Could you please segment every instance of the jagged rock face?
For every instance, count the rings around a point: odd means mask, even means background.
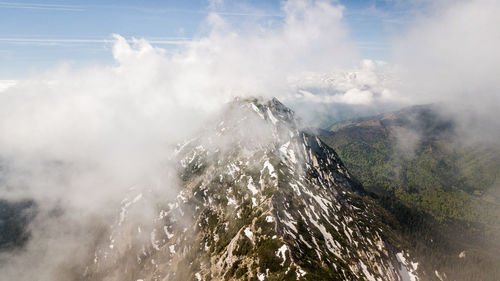
[[[114,280],[376,280],[412,280],[416,266],[407,263],[403,254],[398,253],[383,239],[381,223],[374,213],[372,206],[357,195],[363,189],[350,176],[333,150],[320,141],[317,137],[302,131],[293,112],[278,101],[274,99],[265,103],[258,100],[237,100],[230,104],[215,129],[208,129],[198,137],[179,146],[176,152],[182,187],[176,199],[158,205],[158,216],[151,218],[153,227],[145,229],[127,222],[127,209],[148,203],[148,194],[139,194],[131,199],[124,200],[119,220],[114,226],[107,246],[97,248],[94,261],[85,274],[85,279]]]

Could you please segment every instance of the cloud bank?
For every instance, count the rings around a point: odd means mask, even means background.
[[[440,102],[456,116],[467,129],[480,126],[483,134],[500,128],[500,123],[496,121],[497,109],[500,105],[500,56],[498,51],[500,47],[500,32],[497,28],[500,24],[500,2],[491,0],[472,0],[470,1],[441,1],[430,6],[430,9],[420,13],[403,34],[395,38],[392,52],[393,56],[393,62],[398,68],[398,75],[402,81],[400,92],[416,103]]]
[[[0,83],[0,157],[2,168],[0,197],[11,200],[32,199],[37,203],[39,213],[30,226],[32,237],[24,249],[14,254],[0,253],[0,271],[17,280],[69,280],[80,268],[72,266],[84,264],[91,248],[110,220],[116,218],[119,203],[131,187],[156,190],[167,196],[175,193],[177,187],[169,157],[175,144],[195,132],[228,101],[237,96],[275,96],[302,109],[312,120],[333,109],[323,104],[350,106],[362,112],[374,113],[389,106],[400,106],[413,103],[444,102],[455,112],[462,112],[465,107],[482,122],[490,120],[484,131],[495,132],[492,128],[500,128],[495,118],[500,99],[500,67],[499,3],[488,0],[442,2],[435,11],[417,17],[407,30],[395,39],[392,65],[366,60],[359,66],[360,56],[342,20],[344,8],[335,1],[290,0],[282,4],[284,19],[277,22],[264,21],[251,17],[238,28],[220,14],[210,13],[206,18],[203,34],[172,52],[153,46],[145,40],[113,36],[114,65],[79,68],[63,65],[25,81]],[[353,115],[336,108],[339,118]],[[74,252],[83,252],[79,259],[74,257]]]
[[[71,280],[83,270],[82,266],[92,257],[92,248],[118,214],[121,200],[128,194],[131,186],[138,190],[152,190],[166,197],[174,195],[177,188],[173,165],[169,160],[175,144],[195,132],[228,101],[237,96],[255,95],[268,97],[289,95],[288,77],[305,72],[322,72],[344,67],[358,60],[358,55],[342,22],[343,7],[334,2],[291,0],[283,4],[284,22],[269,24],[253,20],[240,29],[233,28],[231,23],[216,13],[208,14],[204,28],[209,31],[175,51],[170,53],[141,39],[126,39],[119,35],[114,35],[113,53],[114,65],[75,68],[70,65],[63,65],[27,80],[5,86],[0,93],[0,156],[2,168],[0,196],[11,201],[26,199],[33,200],[37,207],[37,215],[29,226],[31,238],[25,246],[14,253],[0,253],[0,270],[8,279],[25,280]],[[154,203],[150,209],[141,209],[142,215],[154,212]]]

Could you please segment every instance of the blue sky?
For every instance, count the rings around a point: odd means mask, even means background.
[[[178,44],[197,36],[203,35],[203,21],[211,9],[207,0],[185,1],[46,1],[27,0],[26,2],[0,1],[0,79],[21,79],[63,62],[70,62],[74,64],[108,63],[112,61],[111,46],[111,34],[116,33],[128,38],[134,37],[147,39],[164,49],[178,48]],[[396,2],[356,0],[354,1],[340,1],[346,8],[344,12],[344,21],[350,31],[350,36],[357,44],[365,58],[385,60],[387,56],[389,39],[408,19],[409,9]],[[225,1],[225,6],[214,9],[235,24],[250,18],[257,18],[261,21],[278,22],[284,18],[280,6],[280,1]]]

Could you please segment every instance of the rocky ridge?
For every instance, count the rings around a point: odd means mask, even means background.
[[[181,185],[177,197],[157,204],[157,212],[144,227],[127,219],[128,210],[146,204],[151,204],[152,194],[132,191],[122,202],[122,208],[107,240],[96,248],[93,262],[88,267],[82,279],[89,280],[416,280],[417,263],[412,263],[409,255],[399,251],[385,238],[385,230],[373,202],[362,199],[363,188],[352,178],[334,151],[314,135],[304,130],[294,112],[277,100],[237,99],[229,105],[214,127],[209,127],[198,136],[178,146],[175,153]]]

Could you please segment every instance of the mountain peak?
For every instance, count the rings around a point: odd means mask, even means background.
[[[275,125],[278,120],[295,125],[296,125],[300,122],[300,118],[297,118],[293,110],[292,110],[279,101],[276,97],[269,99],[251,97],[242,99],[240,98],[235,98],[233,104],[243,107],[251,108],[264,119],[269,120]]]
[[[214,131],[207,130],[201,135],[179,146],[175,153],[178,160],[181,189],[176,197],[158,204],[157,216],[151,219],[150,240],[135,239],[137,226],[122,217],[104,245],[96,249],[94,262],[87,274],[87,279],[160,280],[299,280],[337,279],[350,280],[400,280],[403,273],[412,275],[416,268],[402,261],[384,238],[381,224],[371,203],[363,201],[356,193],[356,185],[333,150],[320,141],[318,137],[301,131],[293,112],[275,98],[267,101],[256,99],[236,99],[223,114]],[[134,200],[125,200],[122,212],[135,204]]]

